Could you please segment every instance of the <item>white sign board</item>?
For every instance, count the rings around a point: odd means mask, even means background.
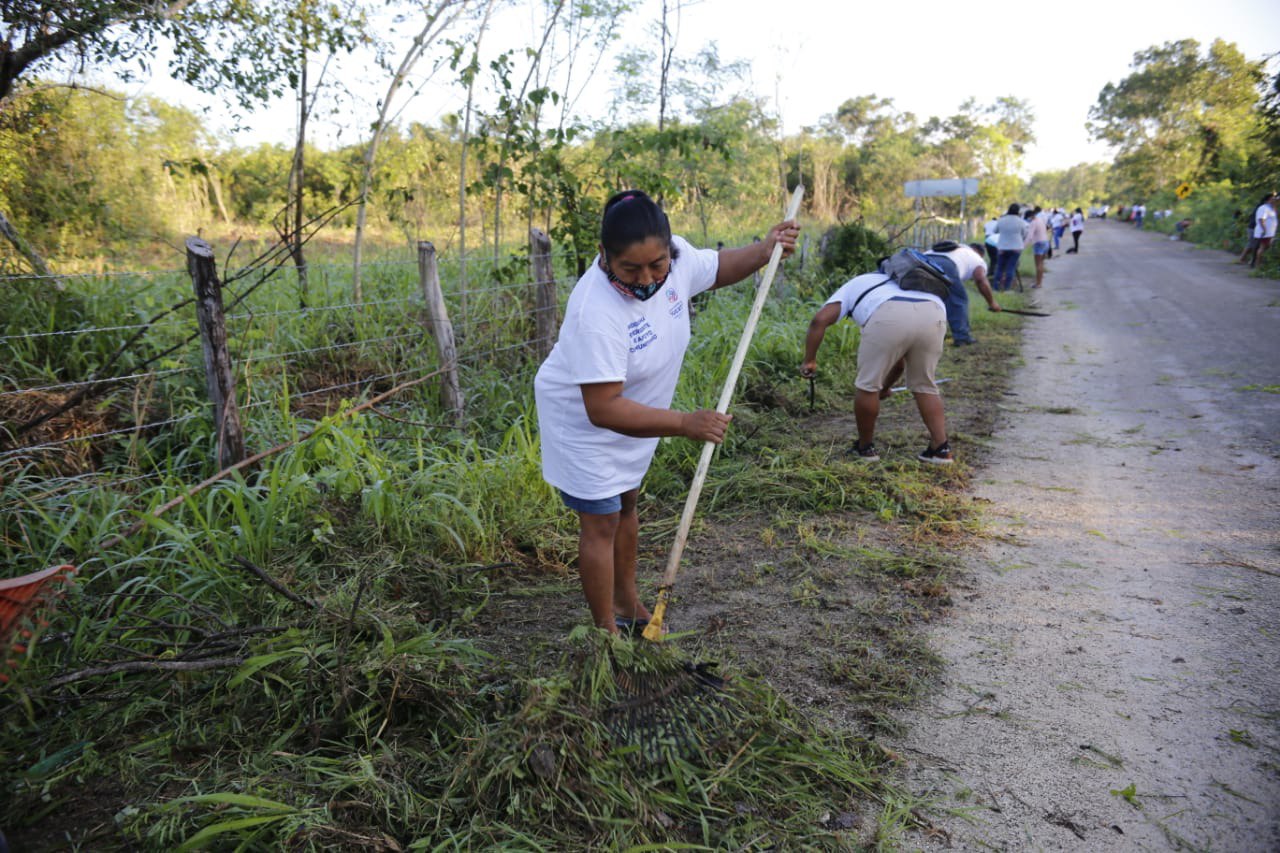
[[[945,179],[909,181],[904,184],[904,192],[907,197],[973,196],[978,192],[978,179],[964,178],[966,179]]]

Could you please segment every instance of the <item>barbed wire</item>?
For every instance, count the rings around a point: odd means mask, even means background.
[[[364,338],[349,342],[262,356],[243,356],[238,360],[246,364],[259,364],[288,359],[309,353],[326,352],[362,346],[362,345],[408,338],[421,338],[425,333],[419,330],[414,332],[376,338]]]
[[[113,470],[100,470],[83,472],[77,475],[42,477],[43,492],[40,497],[59,495],[66,497],[76,497],[92,494],[104,489],[124,487],[134,483],[171,477],[196,469],[203,469],[209,466],[207,461],[196,461],[177,466],[166,467],[162,470],[154,470],[132,476],[112,478]],[[27,504],[26,500],[17,500],[5,505],[0,505],[0,509],[19,507]]]
[[[472,367],[507,353],[529,349],[536,341],[524,340],[501,346],[478,347],[479,342],[499,339],[508,328],[528,321],[536,312],[526,294],[540,283],[532,276],[511,281],[485,280],[490,271],[504,262],[485,255],[445,259],[451,264],[465,261],[471,271],[465,282],[446,291],[447,304],[461,317],[454,323],[465,344],[458,363]],[[243,304],[241,311],[226,315],[233,324],[258,324],[277,318],[303,319],[315,315],[423,304],[416,274],[402,277],[407,294],[372,300],[328,302],[320,305],[252,310],[253,302],[278,303],[290,295],[280,273],[289,274],[287,266],[268,271],[237,295],[233,277],[226,282],[230,308]],[[124,346],[133,346],[146,335],[164,337],[177,329],[191,333],[194,322],[189,319],[174,320],[175,312],[191,303],[187,296],[150,321],[0,335],[0,344],[46,339],[59,340],[115,333],[132,333]],[[149,433],[209,416],[205,411],[193,411],[162,419],[0,450],[0,462],[33,459],[58,449],[130,433]],[[156,381],[199,372],[199,366],[186,366],[59,382],[0,391],[0,399],[29,394],[75,391],[69,403],[88,389]],[[411,331],[237,358],[237,369],[252,377],[257,367],[272,363],[295,361],[308,355],[410,340],[426,340],[430,332],[416,325]],[[91,283],[116,282],[132,276],[151,286],[173,277],[175,286],[186,274],[178,269],[136,273],[109,273],[36,276],[28,275],[0,276],[0,283],[48,280]],[[415,371],[406,367],[291,393],[290,400],[301,400],[398,379]],[[164,472],[150,472],[124,478],[94,475],[83,487],[72,484],[71,489],[113,488],[164,476]],[[367,263],[364,269],[390,271],[398,278],[401,272],[419,266],[416,260]],[[192,333],[156,357],[185,357],[181,350],[199,339]],[[251,411],[280,404],[276,398],[246,403],[241,409]],[[321,289],[327,298],[345,292],[325,278]],[[346,271],[346,266],[311,265],[309,272]],[[371,280],[374,289],[397,288],[397,280]],[[556,285],[577,281],[574,275],[553,278]],[[272,287],[261,289],[251,302],[245,299],[273,278]],[[243,281],[252,265],[237,275]],[[178,470],[202,465],[198,461]],[[111,369],[109,362],[97,370]]]
[[[113,383],[120,383],[135,379],[154,378],[196,371],[194,367],[177,368],[98,379],[62,383],[0,392],[0,398],[32,393],[88,387]]]
[[[92,327],[79,329],[9,335],[0,336],[0,341],[36,339],[46,337],[54,337],[91,334],[106,332],[123,331],[131,331],[150,328],[156,328],[157,324],[140,323],[140,324],[99,327]],[[180,326],[190,328],[194,326],[195,322],[194,318],[173,324],[167,324],[160,328],[168,328]]]
[[[226,315],[226,320],[261,319],[272,317],[301,315],[346,309],[360,309],[412,302],[416,301],[416,297],[410,296],[401,298],[373,301],[351,302],[334,305],[315,306],[266,312],[253,311],[244,313]]]

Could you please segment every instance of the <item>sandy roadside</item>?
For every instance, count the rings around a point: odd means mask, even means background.
[[[1203,251],[1119,224],[1090,222],[1079,254],[1054,258],[1039,303],[1054,316],[1030,322],[1020,367],[995,440],[995,462],[979,476],[978,496],[990,502],[991,539],[969,562],[969,587],[957,589],[955,613],[932,635],[935,648],[950,662],[939,691],[904,718],[910,733],[895,745],[908,761],[912,788],[938,799],[931,816],[950,836],[911,836],[907,847],[1014,850],[1280,850],[1280,476],[1280,284],[1248,277],[1226,253]]]

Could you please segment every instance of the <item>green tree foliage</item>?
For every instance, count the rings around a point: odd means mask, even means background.
[[[1117,148],[1115,192],[1139,198],[1161,188],[1169,189],[1181,183],[1245,179],[1250,163],[1258,156],[1259,86],[1263,78],[1262,63],[1247,60],[1234,44],[1216,39],[1202,57],[1198,41],[1186,38],[1137,52],[1132,63],[1133,72],[1118,83],[1105,85],[1090,112],[1089,129],[1093,137]]]
[[[280,35],[295,30],[294,23],[305,17],[310,37],[334,50],[350,49],[363,37],[359,29],[364,15],[348,0],[299,3],[288,0],[167,0],[5,0],[0,17],[8,31],[0,43],[0,102],[14,93],[19,82],[53,70],[59,63],[71,60],[98,68],[116,68],[127,79],[131,68],[147,68],[162,38],[173,47],[169,74],[205,92],[233,91],[244,108],[282,93],[285,81],[292,87],[297,65],[297,46]]]
[[[393,127],[383,138],[372,192],[371,209],[375,221],[392,227],[407,241],[427,238],[437,223],[450,222],[456,214],[457,164],[459,142],[456,134],[445,128],[434,128],[414,122],[403,131]]]
[[[1260,156],[1251,170],[1251,184],[1256,189],[1271,189],[1280,184],[1280,71],[1270,79],[1261,106],[1259,124],[1255,132],[1255,138],[1261,147]]]
[[[899,113],[893,108],[893,100],[872,95],[847,99],[825,123],[824,129],[843,142],[843,155],[840,159],[844,198],[837,211],[839,218],[850,216],[880,217],[906,207],[901,200],[903,182],[914,177],[914,163],[923,149],[915,116],[910,113]],[[815,173],[819,163],[815,158]]]
[[[1111,166],[1105,163],[1081,163],[1064,170],[1040,172],[1033,175],[1023,195],[1023,200],[1045,207],[1065,207],[1069,209],[1105,203],[1109,199],[1107,184]]]
[[[922,123],[910,112],[896,112],[892,100],[871,95],[847,99],[820,127],[826,140],[839,139],[843,144],[842,164],[844,197],[836,200],[831,193],[827,174],[831,161],[829,145],[812,144],[810,167],[815,184],[820,186],[818,198],[837,207],[838,218],[862,216],[870,220],[901,220],[912,216],[912,202],[903,195],[903,184],[909,180],[937,178],[979,178],[979,194],[967,202],[967,211],[1005,207],[1021,188],[1021,181],[1016,175],[1026,148],[1034,139],[1032,114],[1027,103],[1011,97],[1000,98],[988,106],[969,99],[950,117],[931,117]],[[960,213],[961,199],[926,199],[924,213],[953,218]]]
[[[822,269],[832,278],[846,278],[875,270],[880,259],[890,254],[891,248],[887,240],[876,232],[859,222],[852,222],[833,228],[824,236],[822,254]]]
[[[41,89],[19,99],[0,116],[0,148],[8,153],[0,163],[0,203],[40,247],[53,254],[78,255],[95,252],[100,244],[169,235],[175,229],[192,230],[214,219],[221,188],[212,160],[212,142],[197,117],[189,111],[149,98],[133,101],[84,90]]]

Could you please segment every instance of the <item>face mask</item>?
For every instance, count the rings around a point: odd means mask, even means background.
[[[602,260],[601,267],[611,284],[622,293],[630,296],[640,301],[646,301],[654,295],[664,286],[670,275],[673,264],[669,265],[667,274],[663,278],[646,285],[629,284],[620,280]]]

